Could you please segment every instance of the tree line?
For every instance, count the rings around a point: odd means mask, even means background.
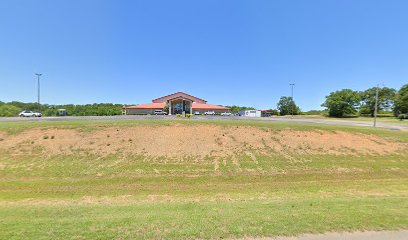
[[[330,117],[342,117],[358,113],[364,115],[374,116],[376,101],[377,88],[373,87],[361,92],[348,89],[344,89],[330,93],[326,98],[326,100],[321,106],[325,107]],[[396,116],[408,113],[408,84],[404,84],[398,91],[393,88],[382,87],[378,88],[377,112],[389,112]]]
[[[7,117],[18,116],[19,113],[24,110],[30,110],[40,112],[45,116],[57,116],[58,109],[65,109],[68,115],[75,116],[103,116],[122,115],[122,110],[123,104],[99,103],[79,105],[70,104],[62,105],[55,105],[32,103],[26,103],[15,101],[6,103],[0,101],[0,117]]]
[[[344,89],[330,93],[326,98],[326,100],[321,106],[327,108],[324,110],[312,110],[308,112],[302,112],[291,97],[281,97],[277,105],[277,111],[280,115],[287,115],[294,114],[292,115],[307,114],[318,114],[327,113],[328,116],[333,117],[343,117],[356,114],[374,116],[376,101],[377,88],[373,87],[363,91],[356,91],[349,89]],[[397,91],[396,89],[384,87],[378,88],[378,92],[377,113],[390,113],[395,116],[403,114],[408,114],[408,84],[406,84]],[[271,109],[270,112],[276,111]]]

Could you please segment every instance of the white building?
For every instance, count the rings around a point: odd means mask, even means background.
[[[261,111],[259,110],[243,110],[245,111],[241,111],[239,112],[240,116],[251,117],[261,117]]]

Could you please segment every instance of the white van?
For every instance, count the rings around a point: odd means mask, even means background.
[[[162,110],[155,110],[154,113],[154,115],[167,115],[167,113]]]

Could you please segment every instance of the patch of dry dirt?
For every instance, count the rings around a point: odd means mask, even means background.
[[[245,154],[256,163],[255,153],[265,154],[278,153],[284,155],[288,153],[293,154],[386,154],[408,149],[408,144],[391,142],[376,136],[346,132],[305,131],[264,129],[255,127],[235,126],[226,127],[214,125],[196,125],[192,126],[180,125],[171,126],[142,126],[123,128],[108,128],[88,133],[82,133],[72,129],[62,129],[58,128],[48,129],[31,129],[16,135],[10,135],[0,134],[0,149],[6,150],[13,154],[22,154],[31,153],[36,150],[45,155],[83,153],[91,153],[103,156],[114,153],[137,154],[155,157],[166,157],[183,159],[187,156],[192,156],[196,158],[233,156],[239,154]]]

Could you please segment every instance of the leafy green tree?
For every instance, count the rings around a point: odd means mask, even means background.
[[[393,110],[395,115],[403,114],[407,114],[408,112],[408,84],[406,84],[401,87],[401,88],[397,93],[394,99],[394,108]]]
[[[233,113],[237,113],[241,111],[248,110],[254,110],[256,109],[252,107],[240,106],[232,105],[234,106],[225,106],[231,109],[229,110]]]
[[[278,109],[280,115],[291,115],[293,110],[293,115],[297,115],[301,113],[300,109],[296,104],[294,100],[290,97],[282,96],[279,101],[277,105],[277,109]]]
[[[169,105],[167,105],[163,108],[163,112],[169,113]],[[191,112],[190,114],[192,114]]]
[[[369,114],[374,117],[375,107],[375,100],[377,88],[373,86],[373,88],[368,89],[360,93],[361,97],[362,104],[360,107],[360,113],[365,114]],[[379,88],[378,93],[378,103],[377,105],[378,111],[389,110],[393,104],[396,92],[396,90],[392,88],[382,87],[384,88]]]
[[[308,110],[310,111],[302,112],[303,115],[323,115],[327,112],[324,110]]]
[[[1,105],[0,106],[0,116],[3,117],[13,117],[18,116],[18,115],[22,110],[21,108],[11,105],[7,104],[3,104]]]
[[[5,106],[9,107],[11,106],[15,107],[21,111],[24,110],[30,110],[40,112],[45,116],[56,116],[58,109],[66,109],[68,114],[74,116],[101,116],[122,115],[122,104],[115,104],[107,103],[79,105],[67,104],[69,105],[52,105],[33,103],[26,103],[14,101],[12,102],[0,104],[0,106]],[[0,116],[6,116],[10,115],[9,110],[4,110],[3,115]]]
[[[330,116],[333,117],[342,117],[348,114],[355,114],[360,101],[360,97],[359,93],[350,89],[343,89],[343,90],[332,92],[327,96],[326,97],[326,101],[320,106],[326,107]]]

